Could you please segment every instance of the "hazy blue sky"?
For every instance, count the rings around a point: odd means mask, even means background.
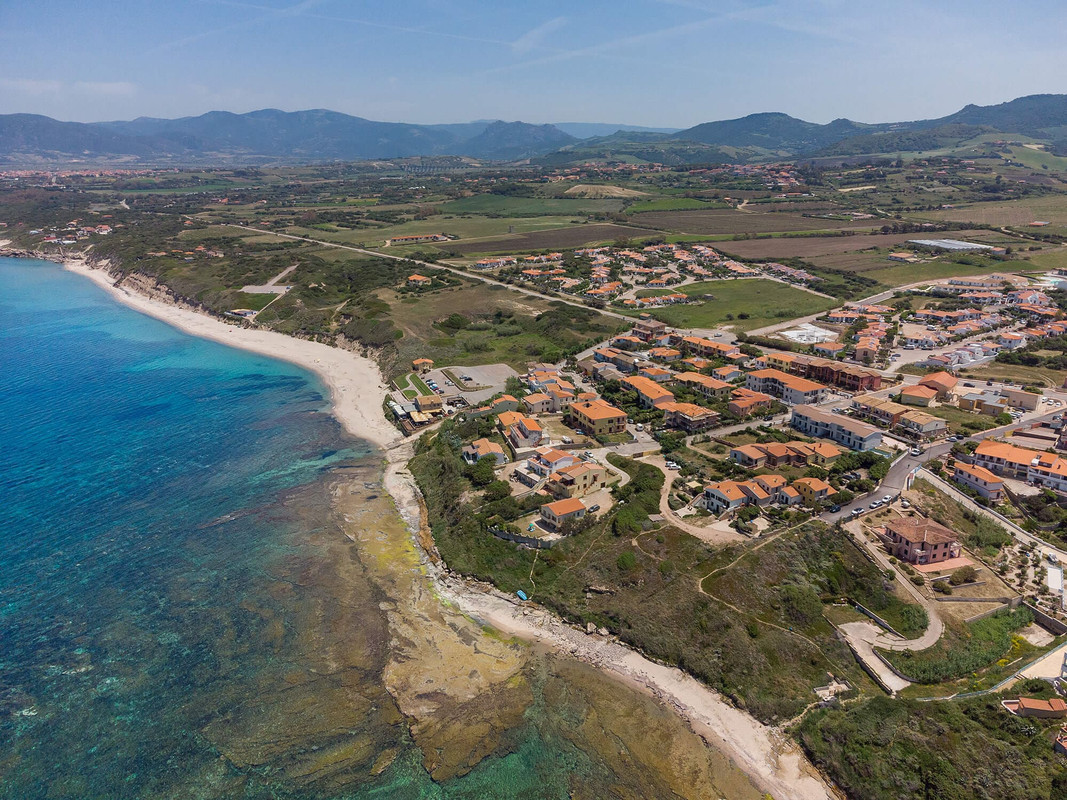
[[[681,127],[773,109],[821,123],[840,116],[870,122],[942,116],[968,103],[991,104],[1033,93],[1067,91],[1067,13],[1057,0],[1021,0],[1011,3],[982,0],[823,0],[759,2],[744,0],[538,0],[534,2],[454,0],[249,0],[0,0],[0,113],[28,112],[81,121],[198,114],[213,109],[231,110],[328,108],[374,119],[413,122],[457,122],[489,117],[533,122],[594,121]]]

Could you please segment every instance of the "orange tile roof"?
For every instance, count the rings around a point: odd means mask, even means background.
[[[546,504],[541,508],[546,508],[557,517],[565,516],[585,509],[584,503],[579,498],[567,498],[551,503]]]

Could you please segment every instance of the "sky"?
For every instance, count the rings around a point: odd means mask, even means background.
[[[764,111],[781,111],[816,123],[844,117],[867,123],[941,117],[967,104],[990,105],[1028,94],[1067,92],[1067,16],[1058,0],[1018,0],[1008,3],[979,0],[567,0],[388,0],[0,0],[0,113],[36,113],[76,121],[188,116],[215,110],[326,108],[376,120],[428,123],[499,119],[533,122],[602,122],[677,128]]]

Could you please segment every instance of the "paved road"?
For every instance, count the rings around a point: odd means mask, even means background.
[[[921,456],[913,456],[909,452],[897,460],[891,467],[886,477],[870,494],[864,501],[856,502],[836,513],[825,513],[820,516],[823,520],[831,523],[851,517],[852,508],[866,509],[866,500],[872,501],[886,495],[897,496],[903,491],[910,473],[927,461],[944,456],[951,451],[952,444],[944,441],[926,448]],[[996,436],[1001,436],[1011,431],[1031,426],[1035,422],[1064,412],[1062,407],[1004,426],[978,433],[966,438],[979,441]]]
[[[262,235],[266,234],[293,240],[313,243],[323,246],[346,250],[366,255],[400,261],[406,261],[432,269],[442,269],[463,277],[480,281],[487,284],[501,286],[516,292],[550,302],[555,301],[586,310],[594,310],[607,316],[619,319],[631,324],[635,321],[633,317],[624,315],[607,309],[595,309],[581,302],[566,299],[562,297],[546,295],[532,289],[498,280],[485,275],[466,271],[446,264],[425,262],[406,256],[395,255],[353,246],[288,234],[232,223],[220,223]]]

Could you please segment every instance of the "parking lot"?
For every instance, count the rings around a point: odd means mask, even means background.
[[[477,406],[490,397],[504,391],[508,378],[517,376],[516,371],[506,364],[492,364],[490,365],[459,367],[444,367],[431,370],[421,377],[429,384],[432,380],[442,392],[442,396],[447,399],[460,395],[472,406]],[[449,375],[459,379],[455,382]]]

